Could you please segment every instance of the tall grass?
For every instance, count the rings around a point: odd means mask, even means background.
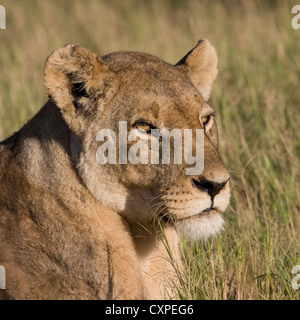
[[[194,46],[198,39],[205,36],[214,44],[219,55],[219,76],[212,94],[211,104],[216,110],[220,139],[220,152],[231,174],[232,198],[230,208],[225,212],[226,228],[221,235],[207,241],[193,244],[183,239],[185,272],[182,276],[180,295],[184,299],[299,299],[300,293],[291,287],[292,267],[300,263],[300,165],[300,90],[299,86],[300,66],[300,30],[296,31],[291,26],[293,1],[200,1],[186,0],[144,1],[50,0],[38,0],[0,1],[7,9],[7,30],[0,30],[0,140],[17,130],[40,108],[47,99],[43,84],[43,65],[46,58],[53,49],[67,43],[83,44],[101,54],[119,50],[136,50],[150,53],[174,64]]]

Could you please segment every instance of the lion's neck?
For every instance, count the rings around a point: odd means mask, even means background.
[[[181,263],[179,238],[175,229],[171,227],[164,229],[164,234],[160,231],[152,229],[147,229],[143,226],[138,224],[131,225],[131,232],[135,245],[138,259],[140,264],[145,287],[149,299],[157,298],[164,299],[169,298],[166,294],[166,287],[170,288],[168,294],[175,297],[176,293],[172,291],[172,287],[176,284],[177,279],[176,274],[181,268]]]

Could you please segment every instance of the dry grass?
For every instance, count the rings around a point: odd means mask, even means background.
[[[205,299],[299,299],[300,293],[291,288],[292,267],[300,263],[300,193],[299,180],[300,137],[299,86],[300,64],[300,31],[292,30],[291,23],[293,1],[213,1],[148,1],[45,0],[1,1],[7,9],[7,31],[0,30],[0,139],[5,138],[27,121],[43,104],[47,98],[43,85],[43,65],[46,58],[53,49],[67,43],[82,44],[102,54],[118,50],[133,50],[144,51],[158,56],[174,64],[204,35],[215,45],[219,55],[219,77],[214,89],[211,102],[216,111],[220,134],[220,151],[232,177],[232,202],[225,215],[227,223],[225,232],[216,238],[203,243],[192,244],[184,242],[186,269],[180,290],[182,298]]]

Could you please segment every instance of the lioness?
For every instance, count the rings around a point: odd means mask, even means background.
[[[188,54],[175,65],[171,65],[151,55],[137,52],[117,52],[100,57],[88,49],[74,45],[67,45],[56,50],[49,56],[45,64],[45,83],[50,99],[33,119],[28,122],[21,130],[0,144],[0,265],[6,269],[6,290],[0,290],[0,299],[158,299],[174,296],[172,285],[177,285],[173,270],[174,263],[180,268],[179,234],[183,233],[192,238],[208,237],[222,228],[222,214],[229,202],[229,175],[217,152],[218,140],[214,112],[207,102],[214,81],[217,75],[217,56],[215,50],[208,40],[202,39]],[[112,164],[100,165],[96,159],[97,150],[101,144],[96,138],[98,130],[108,127],[118,133],[118,121],[127,121],[128,129],[138,130],[144,134],[144,139],[151,139],[151,129],[204,129],[204,171],[199,175],[186,175],[187,164]],[[168,256],[168,250],[172,250],[172,264]]]

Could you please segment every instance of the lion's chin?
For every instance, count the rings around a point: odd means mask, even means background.
[[[176,221],[176,227],[179,233],[194,241],[201,239],[206,239],[210,237],[223,230],[224,220],[220,213],[214,210],[207,212],[203,212],[193,216]]]

